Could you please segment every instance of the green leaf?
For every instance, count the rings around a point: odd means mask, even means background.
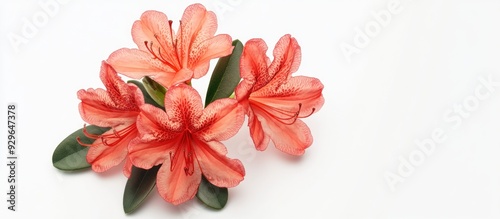
[[[211,77],[207,92],[205,106],[214,101],[221,98],[225,98],[230,97],[236,87],[240,81],[240,59],[242,52],[243,48],[243,44],[239,40],[235,40],[232,44],[234,48],[231,54],[225,57],[220,58],[215,66],[214,71]]]
[[[164,108],[160,105],[150,96],[145,87],[144,84],[139,81],[134,80],[130,80],[126,83],[131,83],[135,85],[140,89],[143,94],[145,102],[146,103],[153,105],[159,108]]]
[[[67,171],[71,171],[84,169],[90,167],[90,164],[87,162],[86,157],[89,147],[80,145],[77,140],[78,137],[82,143],[91,144],[96,140],[91,138],[86,137],[83,132],[83,128],[74,132],[63,140],[56,148],[53,154],[52,159],[53,165],[58,169]],[[87,132],[92,134],[99,135],[105,132],[111,128],[104,128],[92,125],[85,127]]]
[[[166,88],[159,84],[148,76],[145,76],[142,81],[147,92],[154,101],[159,105],[163,107],[164,105],[164,99],[166,91]]]
[[[198,199],[208,206],[215,209],[221,209],[226,205],[228,198],[228,190],[229,189],[225,188],[218,187],[212,184],[203,176],[197,193],[197,195]]]
[[[161,165],[156,166],[148,170],[143,169],[133,166],[131,174],[126,184],[124,192],[123,201],[123,207],[126,214],[130,213],[137,209],[154,188],[156,184],[156,179],[157,173]]]

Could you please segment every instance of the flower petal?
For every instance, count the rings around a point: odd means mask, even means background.
[[[129,157],[126,157],[125,159],[125,163],[122,171],[124,175],[128,178],[130,177],[132,169],[133,164],[132,163]]]
[[[267,84],[271,79],[273,75],[269,75],[268,70],[269,59],[266,54],[268,48],[265,42],[261,39],[250,39],[245,45],[242,54],[240,64],[240,74],[242,79],[254,82],[253,86],[252,91],[258,89],[263,86]]]
[[[173,37],[174,33],[172,32],[171,25],[166,15],[158,11],[150,10],[142,13],[140,20],[134,22],[132,29],[132,36],[134,41],[140,50],[149,52],[150,50],[156,53],[162,57],[165,62],[166,60],[170,66],[176,69],[181,69],[181,66],[175,54],[175,50]]]
[[[197,130],[196,135],[203,139],[205,141],[210,141],[214,140],[219,141],[226,140],[235,135],[239,130],[244,121],[244,110],[236,100],[227,98],[219,99],[209,104],[203,111],[203,113],[200,119],[195,121],[195,126]]]
[[[138,49],[133,49],[123,48],[112,52],[106,61],[118,72],[130,78],[139,79],[145,76],[155,76],[161,74],[175,74],[176,70],[164,64],[161,60],[155,59],[153,55],[148,52],[143,51]]]
[[[191,130],[195,128],[190,126],[198,121],[201,115],[203,107],[200,95],[198,93],[195,89],[190,86],[183,84],[178,84],[180,85],[173,86],[169,89],[165,96],[165,111],[167,115],[169,123],[178,124],[180,128],[179,130],[187,128]]]
[[[135,127],[131,132],[119,139],[119,141],[112,144],[117,144],[112,146],[108,146],[102,142],[102,138],[98,138],[90,147],[87,156],[87,161],[92,165],[92,169],[96,172],[103,172],[119,164],[126,158],[127,154],[127,148],[130,141],[136,137],[138,133]],[[112,135],[115,133],[112,129],[102,134],[105,135]],[[122,126],[117,128],[123,128]]]
[[[168,156],[170,151],[172,151],[172,148],[177,145],[170,144],[166,141],[161,142],[157,141],[153,141],[145,142],[138,138],[131,141],[128,148],[129,152],[129,157],[133,165],[137,167],[145,169],[149,169],[152,167],[163,163]]]
[[[136,84],[131,83],[127,83],[127,84],[130,88],[128,89],[134,90],[133,97],[134,95],[134,99],[135,100],[131,101],[130,105],[135,105],[137,108],[139,112],[140,110],[140,106],[144,105],[145,103],[144,95],[140,89],[140,88],[135,85]]]
[[[82,101],[80,102],[79,107],[80,114],[83,120],[88,123],[102,127],[111,127],[126,124],[130,124],[134,122],[138,112],[125,110],[115,109],[115,104],[104,89],[96,89],[79,90],[77,93],[78,98]]]
[[[135,86],[127,84],[120,78],[112,67],[103,61],[101,66],[100,77],[107,90],[99,89],[95,89],[81,90],[76,93],[81,102],[79,108],[81,116],[88,123],[103,127],[111,127],[120,125],[133,123],[139,111],[139,105],[144,104],[144,99],[140,90]]]
[[[288,82],[276,88],[271,86],[267,86],[251,94],[250,101],[256,101],[278,110],[273,114],[276,116],[280,116],[280,112],[296,112],[300,110],[298,117],[308,116],[315,112],[319,111],[325,101],[322,95],[323,85],[317,78],[302,76],[297,76],[291,78]]]
[[[193,66],[194,72],[194,78],[199,78],[205,75],[209,68],[210,60],[216,58],[227,56],[231,53],[233,49],[231,36],[226,34],[222,34],[208,39],[204,41],[192,48],[191,53],[192,55],[189,60],[188,66]]]
[[[199,185],[201,181],[201,172],[197,162],[194,162],[194,171],[192,175],[186,174],[183,168],[174,168],[171,171],[170,164],[170,158],[168,155],[157,175],[157,187],[159,192],[163,199],[175,205],[181,204],[182,203],[193,198],[198,190]],[[179,165],[185,162],[184,156],[179,156],[177,163]]]
[[[182,67],[193,67],[189,66],[190,60],[196,60],[202,55],[197,51],[191,49],[197,47],[200,43],[214,36],[217,28],[217,20],[215,15],[212,11],[207,11],[203,5],[199,4],[193,4],[186,8],[182,17],[179,32],[177,36],[177,53],[179,56],[181,63]]]
[[[154,106],[146,104],[141,107],[141,112],[137,118],[137,125],[140,135],[141,139],[144,141],[162,141],[172,139],[176,137],[183,129],[184,124],[177,122],[171,121],[167,114],[162,110]]]
[[[276,120],[272,119],[269,115],[265,114],[258,115],[265,119],[269,129],[265,130],[266,134],[270,137],[274,144],[276,148],[284,152],[289,154],[298,156],[304,154],[306,148],[312,145],[313,139],[310,130],[304,122],[299,119],[296,120],[293,124],[285,125]]]
[[[236,98],[239,102],[245,109],[246,112],[248,109],[248,100],[250,93],[251,95],[251,90],[255,81],[252,81],[248,79],[244,79],[236,86],[235,90],[235,94]]]
[[[105,86],[107,92],[111,99],[115,104],[113,108],[122,110],[127,111],[140,111],[138,106],[144,104],[144,99],[142,93],[140,95],[140,90],[137,86],[128,84],[123,81],[118,75],[116,71],[112,67],[112,66],[103,61],[101,67],[100,76],[101,80]]]
[[[232,187],[236,186],[244,179],[245,171],[241,161],[234,159],[227,158],[225,154],[219,153],[225,150],[220,147],[225,148],[223,144],[215,141],[209,142],[196,141],[194,149],[199,164],[204,176],[213,184],[219,187]]]
[[[153,76],[152,79],[153,79],[164,87],[169,88],[174,85],[190,80],[193,76],[193,71],[189,69],[184,68],[173,74],[168,74],[166,73]]]
[[[249,116],[249,120],[248,124],[250,132],[251,137],[257,150],[263,151],[268,148],[267,147],[270,139],[268,135],[264,132],[263,125],[255,115],[252,111]]]
[[[280,84],[283,83],[289,79],[292,73],[296,72],[298,70],[301,60],[301,51],[300,47],[295,39],[288,34],[280,38],[275,47],[273,51],[274,58],[271,64],[268,69],[270,75],[272,75],[272,83],[276,83]]]

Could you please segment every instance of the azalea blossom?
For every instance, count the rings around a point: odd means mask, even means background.
[[[157,82],[167,88],[178,83],[184,82],[188,82],[193,78],[197,79],[207,74],[209,67],[209,61],[214,58],[222,57],[230,54],[233,48],[232,43],[232,38],[226,34],[214,35],[217,29],[217,21],[216,16],[212,11],[207,11],[203,5],[199,4],[194,4],[187,7],[181,19],[179,29],[176,35],[172,28],[172,21],[168,19],[164,13],[152,10],[144,12],[139,20],[135,21],[132,28],[132,37],[139,49],[122,48],[112,53],[107,60],[118,72],[132,78],[138,79],[148,75]]]
[[[316,78],[301,76],[292,77],[291,74],[297,71],[301,60],[301,51],[296,39],[286,34],[277,43],[273,51],[274,59],[272,63],[266,55],[267,45],[262,39],[252,39],[247,42],[242,53],[240,68],[240,74],[243,79],[234,91],[238,100],[245,108],[249,119],[248,124],[253,141],[257,150],[265,150],[271,140],[278,149],[291,155],[302,155],[312,143],[313,139],[309,128],[300,118],[308,117],[319,110],[325,101],[322,95],[323,84]]]
[[[96,135],[87,132],[84,127],[84,132],[87,137],[96,139],[92,144],[88,145],[80,142],[81,145],[90,146],[87,156],[87,161],[92,165],[92,169],[97,172],[102,172],[107,170],[112,167],[117,165],[126,159],[126,163],[123,170],[124,174],[129,178],[132,165],[129,159],[127,159],[128,149],[128,145],[131,140],[138,136],[138,131],[136,125],[136,120],[140,110],[140,106],[144,104],[144,98],[139,88],[132,84],[127,84],[119,77],[114,69],[110,65],[103,61],[101,66],[100,77],[107,90],[99,88],[96,89],[78,90],[77,95],[80,100],[79,109],[82,119],[87,123],[101,127],[111,127],[111,129],[100,135]]]
[[[165,97],[165,111],[151,105],[144,104],[136,122],[141,136],[131,142],[129,148],[130,158],[133,164],[139,168],[148,169],[157,165],[162,164],[157,175],[157,185],[160,195],[167,201],[176,205],[184,202],[194,197],[200,184],[202,175],[210,182],[219,187],[233,187],[237,185],[243,180],[245,173],[244,167],[240,161],[226,157],[227,149],[220,141],[228,139],[237,133],[244,120],[244,111],[235,99],[220,99],[213,102],[203,109],[201,97],[193,87],[183,84],[179,84],[170,88]]]

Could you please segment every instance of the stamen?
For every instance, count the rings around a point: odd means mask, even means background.
[[[122,139],[134,130],[135,130],[135,123],[132,124],[123,129],[118,131],[115,129],[113,129],[113,134],[107,135],[101,135],[101,139],[104,145],[109,146],[116,146]]]
[[[135,130],[135,123],[134,123],[120,130],[112,129],[113,133],[111,134],[105,134],[97,135],[89,133],[86,128],[85,124],[83,130],[84,135],[88,138],[95,139],[101,139],[102,144],[106,146],[116,146],[122,139],[133,131]],[[80,138],[81,137],[77,137],[77,141],[80,145],[87,146],[92,146],[92,144],[83,143]]]
[[[174,161],[174,156],[172,156],[173,154],[171,151],[169,154],[170,158],[170,162],[171,162],[170,166],[170,170],[173,171],[175,162]]]
[[[314,113],[315,109],[316,108],[313,108],[310,114],[303,116],[299,116],[302,109],[302,103],[298,103],[298,109],[295,111],[290,111],[274,107],[264,104],[258,102],[253,106],[256,106],[264,111],[269,112],[267,113],[278,121],[286,125],[290,125],[295,123],[298,118],[304,118],[308,117]]]
[[[83,143],[80,138],[81,137],[77,137],[76,139],[79,144],[83,146],[92,146],[92,144]]]
[[[181,152],[184,159],[184,165],[183,169],[186,175],[186,176],[190,176],[194,174],[194,161],[196,160],[193,152],[192,143],[189,134],[183,134],[182,138],[178,143],[179,146],[176,148],[174,152],[170,152],[169,154],[170,158],[170,169],[172,172],[175,168],[175,165],[179,165],[177,159],[178,161],[179,156],[181,156]]]
[[[278,121],[286,125],[290,125],[294,123],[297,119],[301,109],[302,105],[300,102],[298,110],[294,111],[290,111],[274,107],[264,104],[259,103],[255,105],[257,106],[274,118]]]
[[[84,124],[83,130],[83,134],[88,138],[96,139],[99,138],[99,135],[95,135],[88,132],[86,126],[86,124]],[[79,144],[83,146],[92,146],[92,144],[83,143],[81,140],[82,139],[78,136],[76,139]]]
[[[191,146],[188,146],[187,150],[184,151],[185,165],[186,163],[185,169],[184,167],[185,174],[191,176],[194,172],[194,162],[193,155],[191,151]]]
[[[315,112],[315,108],[312,108],[311,113],[305,116],[299,117],[302,118],[306,118],[310,116]]]
[[[84,135],[89,138],[95,139],[99,138],[99,135],[95,135],[88,132],[86,128],[86,124],[84,124],[83,131]]]
[[[163,58],[157,56],[153,49],[153,43],[151,40],[148,44],[148,41],[144,41],[144,43],[149,52],[154,56],[154,58],[159,60],[165,63],[166,61],[162,59]],[[158,47],[158,50],[160,50],[160,47]]]
[[[153,55],[154,59],[157,59],[163,63],[169,66],[170,68],[175,69],[177,69],[164,58],[161,52],[161,47],[158,47],[158,54],[157,54],[154,52],[153,43],[152,41],[148,42],[149,41],[144,41],[144,43],[148,51]],[[158,40],[158,36],[156,34],[154,35],[157,40]]]

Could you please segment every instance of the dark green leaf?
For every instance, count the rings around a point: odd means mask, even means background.
[[[88,144],[92,144],[95,139],[87,138],[83,132],[83,128],[74,132],[63,140],[56,148],[53,154],[52,159],[53,164],[57,169],[69,171],[85,169],[91,166],[86,160],[86,156],[88,151],[88,146],[83,146],[78,143],[77,138],[79,138],[82,143]],[[92,134],[99,135],[110,129],[108,128],[104,128],[91,125],[86,127],[86,131]]]
[[[240,81],[240,59],[242,52],[243,48],[243,44],[239,40],[235,40],[232,44],[234,48],[231,54],[225,57],[220,58],[217,63],[215,67],[208,87],[205,106],[214,101],[221,98],[225,98],[230,97],[236,87]]]
[[[164,106],[164,99],[166,91],[166,88],[159,84],[148,76],[145,76],[142,81],[147,92],[155,102],[161,106]]]
[[[226,205],[228,198],[228,190],[229,189],[225,188],[218,187],[212,184],[203,176],[197,193],[197,195],[198,199],[208,206],[215,209],[221,209]]]
[[[154,188],[156,184],[156,179],[157,173],[161,165],[156,166],[148,170],[143,169],[133,166],[131,174],[126,184],[124,192],[123,201],[123,207],[126,214],[130,213],[137,209]]]
[[[147,91],[144,85],[139,81],[133,80],[131,80],[127,82],[129,83],[133,83],[134,85],[138,86],[141,91],[143,94],[145,102],[146,103],[153,105],[159,108],[164,108],[160,105],[154,100],[152,98]]]

